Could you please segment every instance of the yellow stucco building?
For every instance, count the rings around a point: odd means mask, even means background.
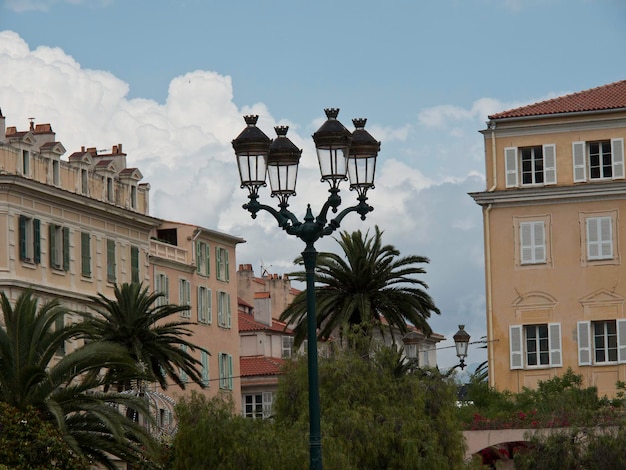
[[[626,381],[626,318],[624,310],[626,295],[626,259],[621,258],[621,251],[626,249],[626,230],[620,222],[626,215],[626,183],[624,165],[624,140],[626,136],[626,80],[488,116],[484,134],[486,165],[486,190],[470,194],[483,209],[489,377],[490,385],[515,392],[565,372],[568,367],[584,377],[585,385],[597,385],[600,395],[615,395],[617,380]]]

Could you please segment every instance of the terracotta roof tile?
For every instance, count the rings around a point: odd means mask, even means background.
[[[292,334],[292,332],[289,328],[285,329],[286,323],[273,319],[272,322],[272,327],[254,320],[253,316],[247,313],[242,312],[238,312],[239,332],[264,331],[272,331],[287,334]]]
[[[240,358],[240,374],[242,377],[268,375],[279,375],[281,372],[281,367],[286,362],[282,359],[264,356],[245,356]]]
[[[602,86],[540,102],[506,111],[489,116],[489,119],[498,119],[524,117],[592,111],[606,110],[626,108],[626,80],[623,80]]]

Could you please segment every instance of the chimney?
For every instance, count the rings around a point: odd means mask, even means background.
[[[2,114],[1,108],[0,110],[0,143],[5,143],[6,141],[6,127],[5,118]]]
[[[254,320],[258,322],[266,325],[272,327],[272,317],[271,300],[269,292],[258,292],[254,294]]]
[[[30,131],[34,131],[34,122],[35,118],[33,117],[28,118],[30,121]]]

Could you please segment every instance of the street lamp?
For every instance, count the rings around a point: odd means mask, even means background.
[[[458,366],[463,370],[465,366],[465,358],[467,357],[468,347],[470,339],[470,335],[464,329],[465,325],[459,325],[459,331],[452,337],[455,343],[456,353],[460,360],[460,364]]]
[[[315,284],[315,272],[317,253],[313,243],[324,236],[332,234],[340,225],[343,218],[351,212],[357,212],[363,221],[373,209],[367,202],[367,191],[374,188],[375,165],[380,145],[364,128],[366,119],[353,119],[355,130],[351,133],[337,119],[339,108],[324,109],[328,120],[312,136],[315,143],[322,180],[330,184],[329,195],[318,216],[314,217],[309,203],[302,223],[288,208],[288,198],[295,195],[298,165],[302,152],[287,137],[288,126],[275,126],[277,137],[271,141],[256,125],[259,116],[243,116],[247,126],[232,143],[237,160],[242,188],[248,188],[250,201],[243,206],[255,219],[260,209],[269,212],[286,232],[299,238],[306,244],[302,253],[306,274],[309,404],[310,430],[310,469],[319,470],[323,468],[322,459],[319,394]],[[329,209],[336,213],[341,203],[339,184],[347,179],[350,183],[350,190],[356,190],[358,203],[343,210],[329,221],[327,217]],[[266,186],[266,173],[269,177],[271,196],[278,198],[278,210],[258,202],[259,188]]]

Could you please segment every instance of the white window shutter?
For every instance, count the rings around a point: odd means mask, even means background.
[[[546,261],[545,236],[545,229],[543,221],[533,222],[534,242],[534,261],[537,263],[543,263]]]
[[[626,362],[626,320],[617,320],[617,329],[618,351],[618,362],[622,363]]]
[[[268,418],[271,417],[272,413],[273,400],[273,396],[272,392],[262,392],[262,396],[263,416],[264,418]]]
[[[603,217],[599,219],[600,235],[600,242],[601,258],[605,259],[609,259],[613,257],[612,234],[612,221],[611,217]]]
[[[532,224],[528,222],[520,223],[519,229],[520,235],[520,259],[522,264],[532,263],[533,262],[532,229]]]
[[[572,143],[573,167],[573,178],[574,182],[582,182],[586,181],[586,172],[585,149],[585,142],[581,141]]]
[[[518,158],[518,151],[517,147],[509,147],[504,149],[505,155],[505,165],[506,187],[518,187],[518,170],[517,166]]]
[[[624,140],[621,138],[611,139],[612,165],[612,171],[613,179],[624,179]]]
[[[561,332],[560,323],[549,323],[548,326],[549,346],[550,358],[550,367],[562,367],[561,340]]]
[[[591,347],[590,326],[590,322],[586,321],[581,321],[577,323],[578,349],[578,361],[580,366],[587,365],[591,365]]]
[[[548,185],[557,183],[556,174],[556,153],[555,144],[547,144],[543,146],[544,170],[544,184]]]
[[[599,225],[598,218],[589,218],[586,220],[587,230],[587,255],[588,259],[598,259],[600,255],[600,241],[598,236],[599,232]]]
[[[522,344],[522,325],[511,325],[510,328],[510,369],[523,369]]]

